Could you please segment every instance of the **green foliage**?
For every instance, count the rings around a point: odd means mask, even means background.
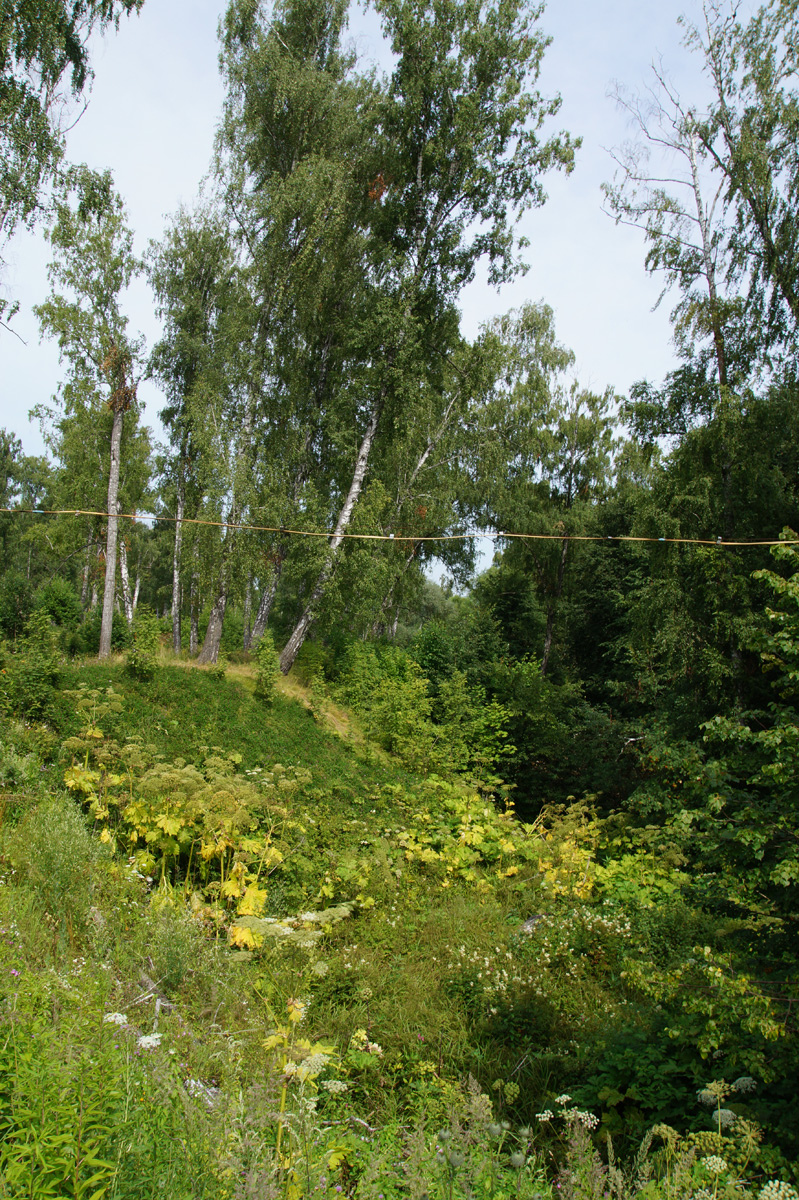
[[[55,576],[37,589],[34,599],[36,609],[44,612],[59,628],[74,629],[80,624],[83,615],[79,597],[76,591],[66,580],[59,576]]]
[[[367,735],[414,770],[475,773],[479,777],[491,772],[514,748],[504,746],[509,711],[495,701],[488,701],[484,689],[478,685],[470,685],[464,672],[453,670],[438,682],[435,698],[431,696],[430,684],[416,660],[403,650],[387,646],[378,648],[362,643],[352,643],[339,678],[338,693],[361,715]]]
[[[177,1196],[216,1195],[236,1175],[303,1197],[321,1180],[366,1196],[399,1196],[422,1181],[429,1195],[549,1195],[542,1169],[554,1158],[590,1180],[598,1169],[591,1144],[568,1123],[601,1120],[623,1152],[658,1118],[687,1136],[714,1133],[694,1098],[708,1076],[702,1047],[732,1079],[736,1063],[762,1066],[760,1092],[729,1101],[740,1117],[762,1126],[757,1172],[784,1170],[773,1140],[792,1147],[790,1121],[777,1116],[778,1100],[794,1075],[789,1032],[769,1041],[768,1019],[780,1006],[746,969],[745,952],[724,941],[723,920],[702,913],[702,884],[679,870],[678,849],[614,820],[600,821],[587,804],[571,805],[528,825],[455,779],[413,779],[354,750],[279,694],[268,712],[230,679],[216,685],[203,671],[165,667],[145,686],[128,674],[88,665],[71,673],[92,683],[69,694],[73,735],[64,739],[59,773],[92,816],[109,853],[102,854],[66,799],[24,809],[19,828],[0,828],[0,988],[17,990],[17,1031],[40,1060],[41,1088],[54,1089],[68,1050],[72,1083],[59,1089],[75,1110],[83,1094],[92,1153],[120,1195],[142,1195],[140,1180],[161,1180]],[[0,1145],[23,1179],[36,1152],[54,1179],[59,1162],[47,1119],[30,1115],[27,1141],[16,1131]],[[34,1113],[34,1083],[1,1041],[3,1111]],[[254,756],[283,738],[312,768],[282,767]],[[565,1083],[584,1116],[536,1120]],[[156,999],[161,1043],[136,1055],[135,1039],[148,1034]],[[671,1170],[652,1152],[647,1158],[653,1196]],[[719,1147],[685,1141],[676,1157],[707,1156]],[[78,1127],[62,1115],[63,1144],[72,1155]],[[724,1129],[730,1167],[751,1178]],[[705,1182],[688,1164],[684,1196]],[[368,1145],[354,1135],[365,1119],[374,1131]],[[108,678],[124,679],[125,696],[106,690]],[[102,1024],[100,1014],[113,1010],[128,1024]],[[451,1139],[431,1135],[431,1122],[451,1131]],[[19,1013],[40,1015],[37,1034]]]
[[[131,633],[131,647],[127,654],[126,668],[135,677],[141,681],[145,682],[153,678],[158,666],[160,646],[160,626],[157,615],[143,605],[136,612]]]
[[[0,674],[0,705],[8,711],[34,719],[40,719],[51,714],[61,676],[61,662],[52,625],[49,618],[44,612],[36,611],[27,619],[22,636],[18,638],[14,653],[6,655]]]
[[[28,811],[17,827],[10,851],[15,868],[30,890],[42,917],[52,926],[56,936],[66,935],[73,944],[84,932],[92,895],[98,847],[88,830],[83,815],[71,799],[59,795]]]
[[[45,205],[44,191],[58,174],[64,150],[61,111],[69,97],[78,98],[91,79],[87,44],[93,29],[103,30],[111,23],[117,26],[122,12],[138,11],[143,0],[82,0],[68,5],[61,0],[51,0],[44,6],[26,0],[20,0],[4,8],[0,34],[0,104],[4,116],[0,136],[0,222],[5,240],[11,237],[18,223],[30,228],[40,217]],[[0,304],[0,319],[9,305],[5,298]]]
[[[24,631],[25,624],[33,609],[33,595],[28,579],[20,573],[7,570],[0,581],[0,631],[7,636],[14,638]]]
[[[275,687],[280,670],[279,655],[275,648],[273,639],[270,631],[266,630],[259,641],[255,649],[256,675],[255,694],[265,705],[271,705],[274,699]]]

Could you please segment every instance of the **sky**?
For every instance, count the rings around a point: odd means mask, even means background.
[[[701,11],[698,1],[662,0],[656,5],[636,0],[551,0],[539,23],[551,39],[538,85],[543,95],[561,94],[563,106],[549,129],[564,129],[584,139],[573,174],[548,176],[546,206],[525,214],[519,229],[529,240],[527,274],[497,292],[480,276],[462,295],[462,330],[473,337],[482,322],[526,301],[546,301],[554,310],[558,338],[576,353],[576,373],[581,385],[600,392],[610,385],[622,396],[639,378],[659,382],[675,364],[669,324],[669,298],[656,308],[662,285],[644,272],[645,239],[639,231],[618,225],[602,211],[601,183],[612,179],[614,166],[609,151],[632,136],[625,117],[609,94],[616,82],[638,92],[646,85],[653,61],[662,62],[684,96],[701,97],[703,84],[699,62],[681,45],[680,14],[695,20]],[[217,27],[224,0],[146,0],[139,16],[123,20],[119,31],[95,40],[91,51],[95,77],[88,108],[68,136],[68,157],[99,170],[109,168],[126,203],[139,254],[162,235],[168,216],[194,201],[209,166],[223,95],[218,69]],[[27,454],[43,454],[41,432],[27,415],[35,405],[48,402],[63,375],[55,345],[39,341],[38,324],[30,308],[46,298],[49,249],[40,228],[18,235],[6,249],[5,293],[21,301],[13,335],[0,328],[0,424],[18,435]],[[361,57],[380,66],[388,61],[374,13],[355,8],[349,30]],[[133,285],[126,299],[131,331],[142,333],[151,346],[160,332],[149,290],[143,279]],[[153,383],[140,388],[146,420],[159,436],[157,414],[164,401]]]

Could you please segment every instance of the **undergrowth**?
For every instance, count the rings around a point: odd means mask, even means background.
[[[746,937],[700,904],[673,851],[596,815],[590,797],[545,809],[534,823],[522,823],[491,781],[412,772],[362,739],[332,733],[318,704],[305,707],[271,687],[262,699],[243,668],[232,679],[175,666],[135,672],[85,665],[59,668],[58,688],[42,688],[34,715],[16,716],[10,688],[0,739],[0,1197],[293,1197],[345,1194],[371,1200],[471,1197],[742,1197],[796,1200],[796,1120],[789,1099],[797,1071],[789,982],[766,985],[750,970]]]

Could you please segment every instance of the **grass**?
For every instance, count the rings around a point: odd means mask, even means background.
[[[65,671],[64,686],[71,689],[83,683],[90,687],[124,686],[125,710],[118,720],[108,722],[108,733],[118,740],[135,736],[158,745],[159,752],[167,759],[183,758],[192,762],[201,755],[201,748],[213,746],[241,754],[243,769],[279,762],[288,767],[312,767],[316,792],[361,806],[367,797],[389,783],[406,789],[420,782],[381,751],[366,744],[358,731],[357,723],[338,706],[326,701],[320,708],[312,703],[310,690],[291,679],[281,682],[272,706],[266,708],[254,699],[252,668],[239,664],[227,668],[225,679],[187,663],[162,667],[150,683],[122,676],[120,667],[83,663]],[[69,710],[62,710],[57,727],[65,736],[78,728]]]
[[[738,1122],[711,1146],[712,1124],[695,1099],[710,1069],[690,1045],[661,1035],[667,1018],[624,981],[625,961],[647,951],[634,941],[633,910],[598,892],[590,868],[601,831],[583,806],[553,817],[547,831],[520,828],[463,785],[414,775],[364,741],[350,716],[289,679],[269,707],[255,700],[248,666],[230,668],[225,677],[179,664],[162,665],[149,683],[136,682],[118,664],[69,667],[62,687],[115,688],[124,694],[123,711],[102,716],[106,765],[84,796],[64,792],[63,779],[74,753],[60,747],[86,727],[60,693],[49,726],[6,720],[0,730],[0,953],[0,1197],[172,1198],[349,1195],[365,1199],[541,1196],[667,1200],[741,1196],[768,1178],[793,1179],[790,1157],[760,1130],[745,1156],[743,1130],[758,1128],[760,1094],[729,1093]],[[146,845],[163,856],[163,873],[143,871],[122,847],[124,806],[143,794],[148,770],[178,770],[184,761],[211,782],[189,817],[169,793],[152,797]],[[603,1136],[632,1153],[642,1132],[665,1116],[682,1130],[651,1138],[647,1172],[622,1176],[596,1156]],[[262,945],[235,942],[248,884],[265,849],[278,856],[259,877]],[[637,1038],[648,1073],[646,1107],[612,1056]],[[112,785],[114,756],[131,737],[151,746],[146,764]],[[258,815],[248,824],[235,796],[255,796]],[[701,1160],[718,1151],[728,1168],[713,1176]],[[177,842],[180,820],[191,830],[191,851]],[[230,850],[212,848],[225,832]]]

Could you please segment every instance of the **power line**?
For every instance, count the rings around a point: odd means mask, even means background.
[[[116,518],[134,522],[143,521],[202,526],[250,532],[274,533],[285,536],[329,539],[337,535],[340,539],[371,541],[389,541],[400,543],[445,542],[500,538],[533,541],[629,543],[642,543],[704,546],[717,548],[768,547],[783,545],[799,545],[799,540],[769,539],[743,541],[678,537],[654,537],[630,535],[587,535],[552,533],[524,533],[505,531],[473,531],[451,535],[345,533],[336,535],[331,531],[298,530],[281,526],[255,525],[193,518],[119,513]],[[0,508],[0,512],[12,515],[85,516],[107,518],[111,515],[107,511],[76,509]]]

